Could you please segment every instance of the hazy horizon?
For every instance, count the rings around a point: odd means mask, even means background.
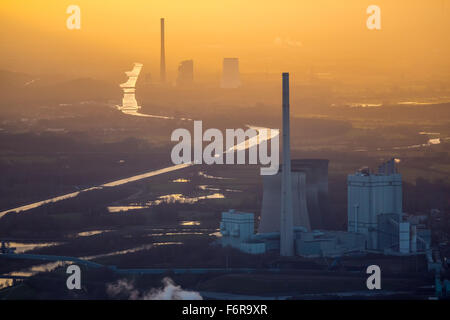
[[[323,0],[312,3],[285,0],[261,3],[254,1],[230,1],[223,3],[204,1],[178,1],[147,3],[134,0],[117,2],[80,0],[75,3],[81,8],[81,30],[67,30],[66,25],[68,2],[45,0],[32,2],[21,0],[7,0],[2,3],[1,26],[4,31],[2,44],[0,69],[35,74],[65,74],[75,77],[90,77],[109,79],[128,69],[133,62],[144,63],[144,73],[151,73],[153,79],[159,79],[160,29],[160,17],[166,18],[166,58],[168,78],[174,82],[178,64],[181,60],[194,59],[196,80],[215,78],[220,73],[223,57],[239,57],[241,74],[292,72],[306,74],[310,72],[330,72],[333,78],[368,76],[375,76],[414,79],[433,79],[448,80],[450,67],[450,42],[446,41],[450,23],[448,18],[449,5],[445,0],[423,1],[394,1],[380,0],[375,3],[363,0],[346,1],[345,6],[330,0]],[[374,3],[381,8],[381,30],[368,30],[366,8]]]

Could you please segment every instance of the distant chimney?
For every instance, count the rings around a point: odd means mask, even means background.
[[[161,18],[161,48],[160,67],[160,81],[163,83],[167,82],[166,81],[166,73],[165,54],[165,31],[164,18]]]

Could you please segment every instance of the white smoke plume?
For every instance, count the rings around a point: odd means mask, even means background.
[[[289,39],[291,38],[286,38],[276,37],[274,41],[274,44],[277,46],[287,48],[299,48],[303,46],[302,42],[297,40]]]
[[[106,290],[108,295],[113,298],[118,297],[123,297],[132,300],[202,300],[201,295],[197,292],[184,290],[179,286],[174,283],[172,279],[167,277],[162,280],[163,286],[162,288],[154,288],[147,292],[141,292],[137,289],[135,287],[133,283],[125,279],[121,279],[114,283],[107,284]]]
[[[133,283],[126,280],[121,279],[114,283],[110,284],[112,283],[107,284],[107,288],[106,291],[108,295],[108,296],[113,297],[121,296],[125,296],[130,300],[138,300],[140,295],[139,290],[135,289]]]

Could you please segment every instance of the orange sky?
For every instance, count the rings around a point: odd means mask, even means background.
[[[139,1],[135,0],[2,0],[0,7],[1,48],[0,53],[0,69],[33,73],[69,73],[75,75],[104,77],[129,69],[133,62],[142,62],[146,72],[151,72],[157,79],[159,72],[159,17],[166,17],[166,35],[167,63],[169,78],[174,79],[178,61],[193,58],[197,75],[219,73],[222,57],[239,57],[242,73],[293,71],[315,69],[319,71],[336,70],[347,70],[351,72],[412,72],[420,75],[443,74],[448,76],[450,68],[450,0],[444,0],[317,0],[313,1],[291,0],[188,0]],[[366,27],[366,9],[371,3],[381,7],[382,31],[369,31]],[[66,9],[71,3],[81,7],[81,30],[67,30],[66,25]]]

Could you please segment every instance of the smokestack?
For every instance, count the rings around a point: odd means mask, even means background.
[[[161,18],[161,48],[160,67],[160,81],[163,83],[165,83],[166,79],[166,74],[165,55],[165,33],[164,18]]]
[[[281,208],[280,235],[280,256],[294,256],[294,244],[293,221],[292,193],[291,170],[290,141],[290,123],[289,90],[289,73],[282,73],[282,108],[283,128],[282,126],[283,134],[283,163],[282,167]]]

